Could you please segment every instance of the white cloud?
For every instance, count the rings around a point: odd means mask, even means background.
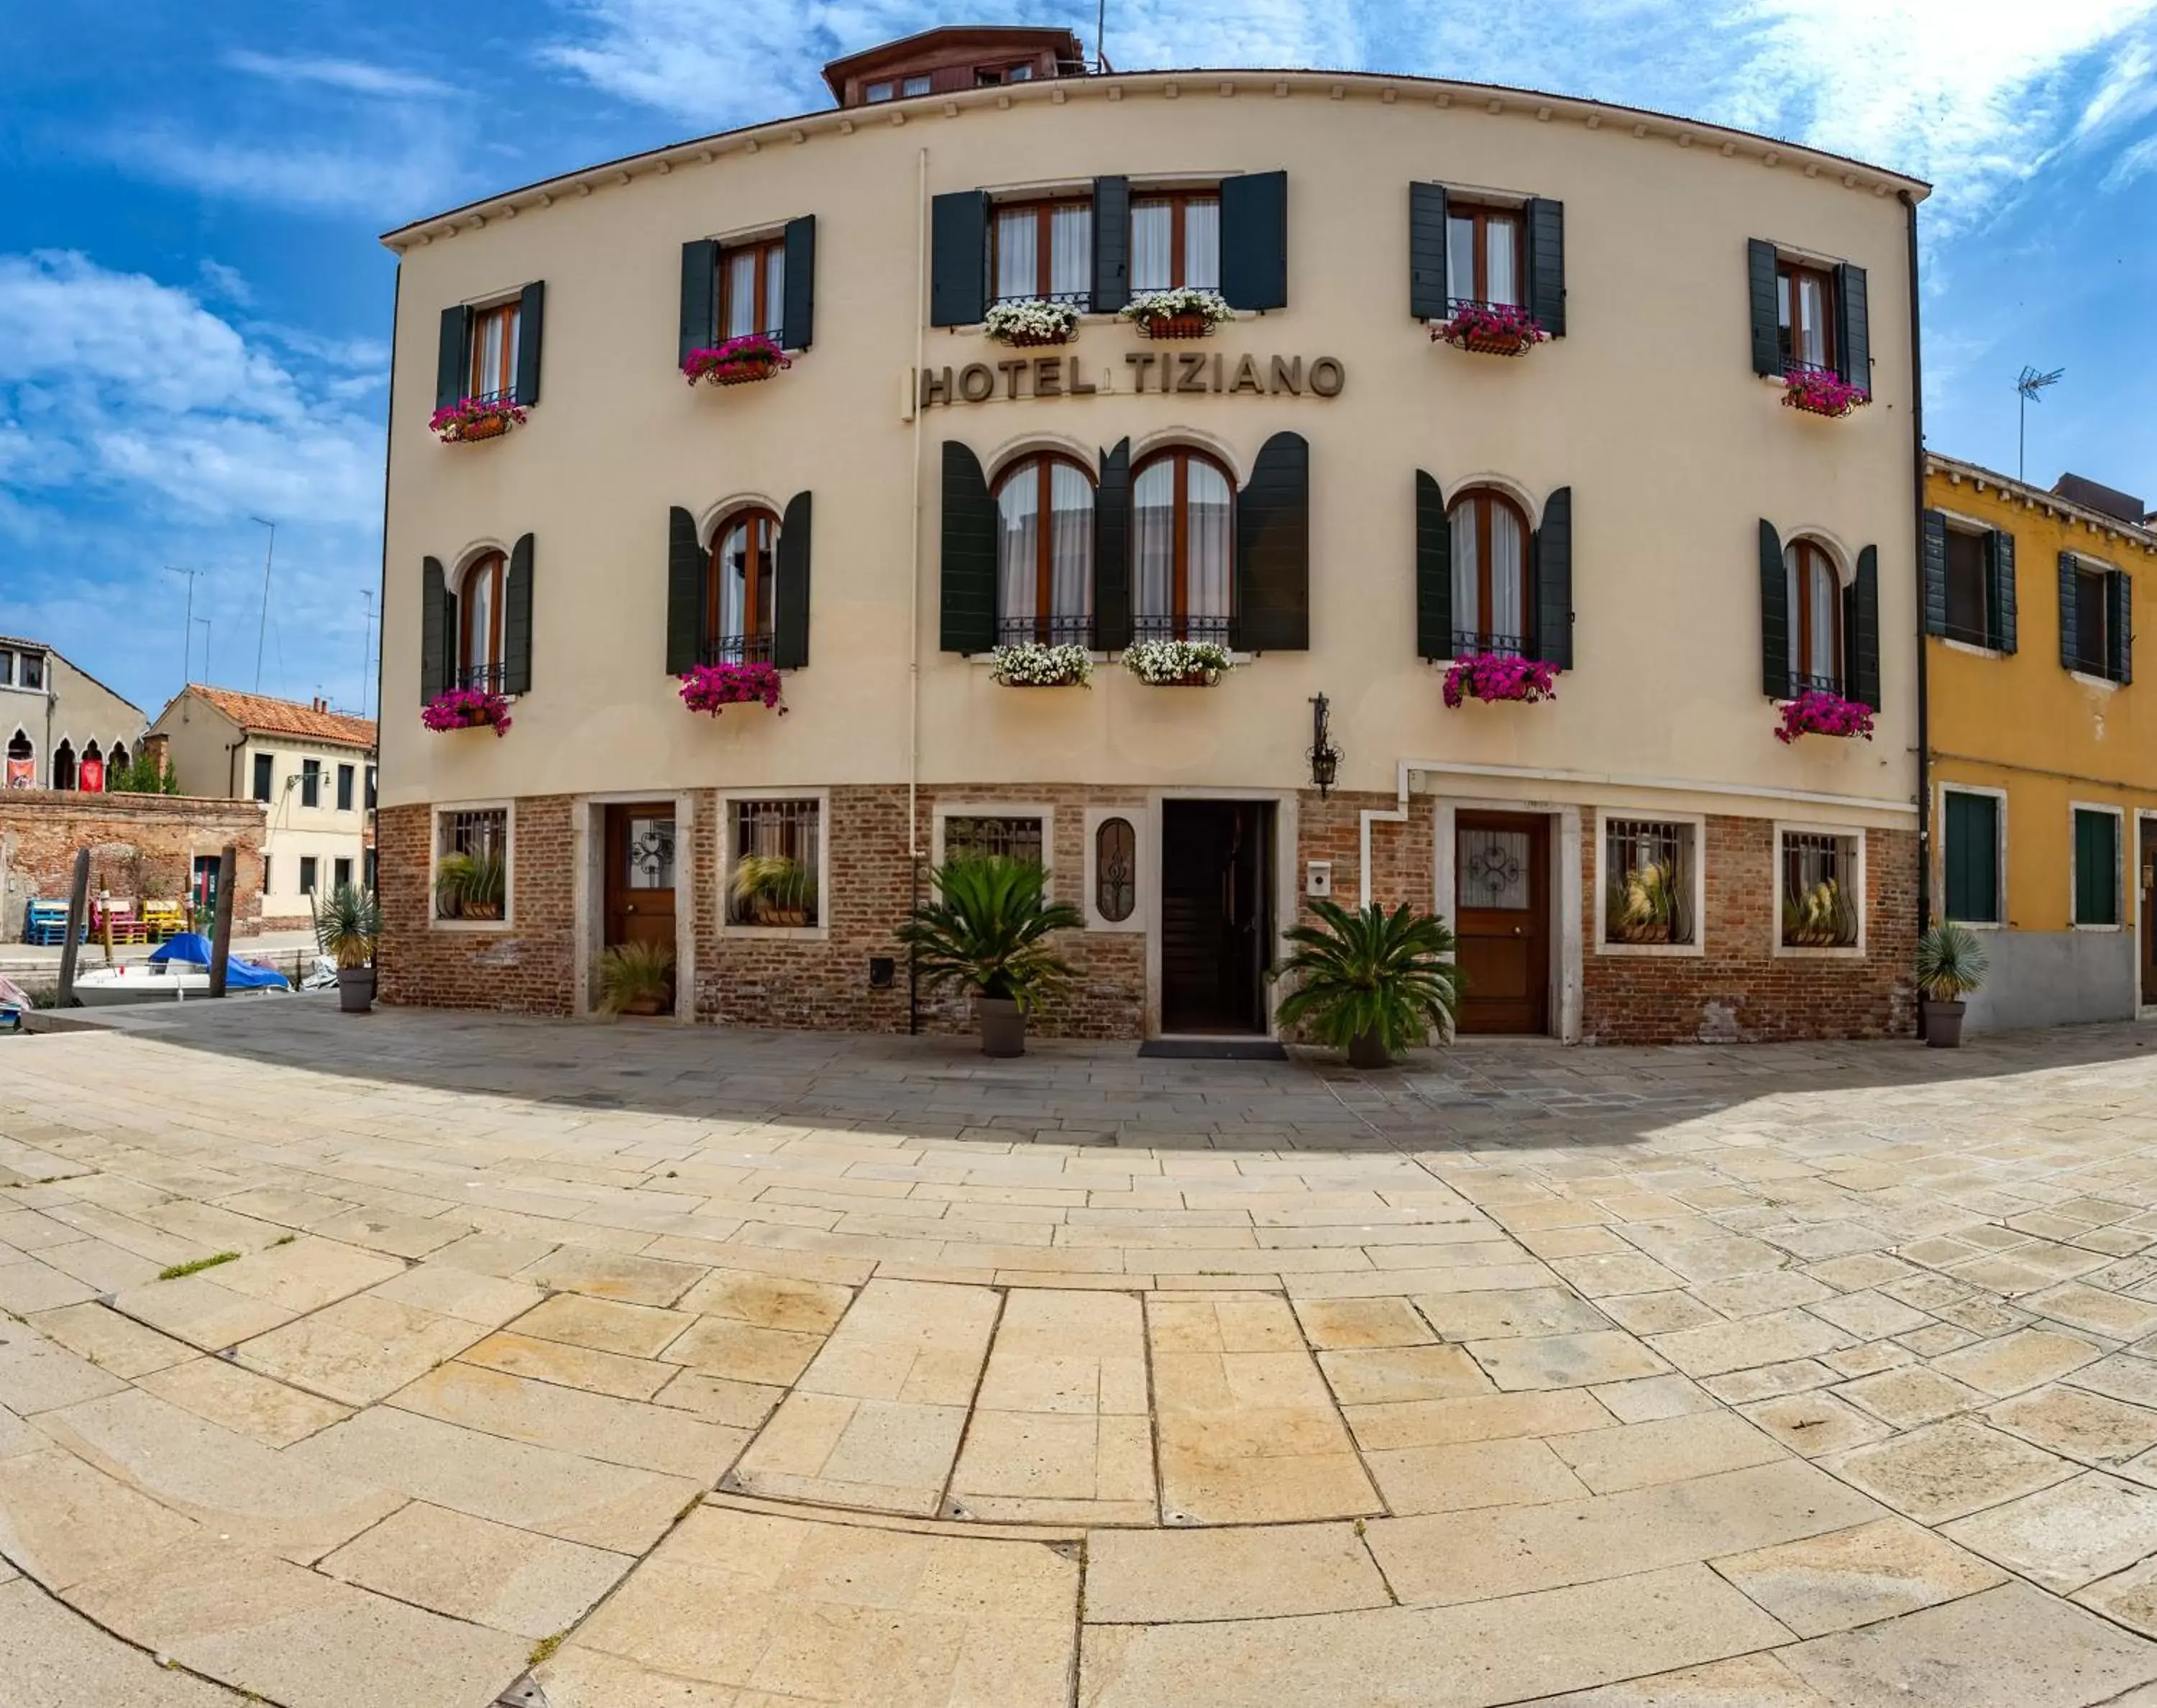
[[[459,166],[445,140],[414,124],[400,136],[386,136],[380,126],[371,126],[348,144],[296,144],[291,140],[256,144],[225,141],[202,141],[174,131],[135,125],[106,137],[100,152],[144,177],[208,194],[311,211],[352,214],[386,224],[399,209],[436,206],[450,198]]]
[[[205,294],[243,306],[250,305],[254,300],[254,294],[245,276],[237,270],[204,255],[197,263]]]
[[[432,76],[374,65],[365,62],[327,57],[281,56],[239,49],[225,55],[225,63],[231,68],[286,85],[311,84],[365,95],[398,98],[449,95],[456,93],[450,85]]]

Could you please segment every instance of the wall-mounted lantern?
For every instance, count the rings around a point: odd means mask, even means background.
[[[1313,709],[1313,743],[1307,754],[1312,780],[1323,800],[1335,783],[1342,753],[1331,740],[1328,698],[1322,692],[1310,700]]]

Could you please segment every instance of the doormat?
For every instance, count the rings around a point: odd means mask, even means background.
[[[1224,1037],[1217,1038],[1157,1038],[1143,1041],[1137,1052],[1141,1058],[1260,1061],[1284,1061],[1289,1058],[1284,1047],[1276,1040],[1254,1037]]]

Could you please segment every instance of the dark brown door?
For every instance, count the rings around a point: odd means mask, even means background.
[[[2139,878],[2141,895],[2141,939],[2140,1001],[2144,1006],[2157,1006],[2157,818],[2145,817],[2139,820]]]
[[[1547,1031],[1549,973],[1548,819],[1542,815],[1463,813],[1457,817],[1455,833],[1455,929],[1459,944],[1458,959],[1466,983],[1458,1016],[1461,1032],[1540,1034]]]
[[[606,808],[606,837],[605,945],[611,947],[634,942],[652,943],[672,949],[676,942],[675,909],[676,860],[674,806],[670,801],[648,804],[611,805]]]
[[[1168,1032],[1263,1033],[1267,1030],[1266,972],[1271,963],[1274,808],[1269,802],[1173,800],[1163,804],[1162,862],[1161,1025]]]

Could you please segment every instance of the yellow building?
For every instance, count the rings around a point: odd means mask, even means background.
[[[1971,1000],[1971,1023],[1995,1028],[2157,1013],[2157,685],[2134,685],[2134,580],[2157,577],[2157,539],[2140,501],[2070,474],[2048,491],[1937,455],[1927,458],[1924,571],[1931,821],[1930,910],[1980,931],[1991,963],[1986,986]]]

